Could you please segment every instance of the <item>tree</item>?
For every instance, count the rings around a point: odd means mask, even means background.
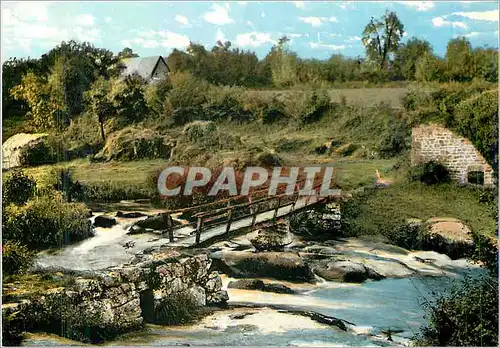
[[[287,43],[290,39],[284,35],[278,40],[278,44],[272,47],[271,51],[268,56],[270,62],[273,82],[275,86],[289,86],[294,84],[297,79],[297,57],[295,53],[289,51]]]
[[[498,83],[498,50],[496,49],[485,47],[486,48],[479,47],[481,48],[476,48],[473,52],[473,56],[475,68],[475,76],[483,79],[490,82]]]
[[[474,59],[471,45],[468,39],[464,37],[459,37],[449,41],[447,47],[446,55],[445,56],[447,68],[447,74],[451,80],[460,81],[470,81],[475,75]]]
[[[101,137],[104,143],[105,137],[104,124],[107,118],[115,114],[115,110],[112,103],[109,99],[109,97],[111,90],[111,82],[101,77],[93,83],[91,87],[85,94],[85,99],[89,108],[89,110],[95,117],[99,123],[101,133]]]
[[[415,80],[417,61],[422,57],[428,54],[432,54],[432,48],[431,44],[427,41],[413,37],[408,40],[406,44],[401,45],[395,53],[394,65],[397,70],[402,77],[407,80]]]
[[[395,12],[391,12],[387,11],[379,20],[372,18],[365,28],[362,34],[362,42],[365,47],[368,58],[379,65],[381,71],[385,66],[390,54],[396,51],[399,45],[401,39],[404,33],[404,26],[400,21]]]
[[[423,54],[423,56],[418,59],[416,64],[415,77],[416,81],[422,81],[426,82],[431,81],[443,81],[445,78],[445,62],[438,57],[428,52]]]
[[[140,56],[131,49],[132,48],[127,47],[125,48],[117,54],[117,57],[120,59],[131,58],[135,58]]]
[[[28,113],[34,126],[41,130],[52,129],[61,127],[61,116],[66,114],[65,106],[58,91],[53,90],[54,84],[50,85],[45,77],[39,76],[32,72],[29,72],[24,75],[20,84],[11,89],[11,94],[15,100],[24,100],[28,105],[30,110]]]

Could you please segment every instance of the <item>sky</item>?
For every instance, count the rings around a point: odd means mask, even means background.
[[[365,55],[361,41],[362,31],[372,16],[379,17],[387,10],[395,11],[404,25],[405,31],[403,42],[414,36],[430,41],[436,54],[444,55],[448,40],[458,36],[467,36],[474,47],[487,45],[498,48],[498,32],[499,9],[497,1],[379,1],[373,2],[351,1],[289,1],[283,2],[261,1],[228,1],[222,2],[200,1],[186,1],[142,2],[130,1],[54,2],[30,1],[15,2],[1,1],[2,29],[2,61],[11,57],[28,57],[37,58],[61,42],[69,40],[88,41],[98,47],[106,48],[116,53],[126,47],[130,47],[141,56],[168,55],[174,48],[185,49],[190,41],[202,44],[209,49],[219,40],[230,42],[241,49],[254,51],[262,59],[281,36],[286,35],[291,39],[289,47],[301,57],[326,59],[336,52],[349,56]]]

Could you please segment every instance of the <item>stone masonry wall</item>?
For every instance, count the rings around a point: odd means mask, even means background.
[[[457,135],[448,129],[437,125],[421,125],[413,128],[412,133],[411,165],[415,165],[431,161],[436,161],[442,164],[449,170],[451,178],[461,184],[467,183],[467,174],[472,171],[484,172],[484,185],[493,185],[492,167],[486,161],[482,155],[478,152],[470,140]]]

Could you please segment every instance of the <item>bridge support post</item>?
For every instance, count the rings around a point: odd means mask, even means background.
[[[226,228],[226,236],[229,233],[231,225],[232,219],[232,210],[231,208],[228,212],[228,218]]]
[[[253,212],[252,223],[251,225],[253,230],[254,227],[256,222],[257,213],[257,210],[254,210]]]
[[[167,217],[166,217],[168,229],[168,233],[169,239],[170,242],[174,242],[173,225],[172,217],[169,213]]]
[[[278,211],[280,207],[281,203],[281,198],[283,197],[279,196],[278,198],[277,205],[275,209],[273,219],[276,219],[278,214]]]
[[[296,204],[297,201],[299,197],[298,193],[296,193],[294,197],[293,203],[292,204],[290,210],[291,213],[294,212]]]
[[[198,217],[196,232],[196,246],[199,245],[200,242],[201,232],[203,225],[203,219],[202,217]]]

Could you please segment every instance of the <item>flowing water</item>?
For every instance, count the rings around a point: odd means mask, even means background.
[[[425,303],[448,291],[467,272],[479,273],[478,267],[472,267],[462,260],[451,261],[447,259],[446,269],[454,269],[445,276],[416,276],[370,281],[360,284],[341,283],[322,281],[316,284],[306,284],[282,283],[294,289],[298,294],[277,294],[250,290],[228,289],[230,303],[239,308],[218,311],[204,318],[198,323],[181,326],[166,326],[148,325],[147,330],[128,334],[105,345],[206,345],[269,346],[273,345],[288,346],[381,346],[397,344],[407,345],[410,339],[425,323]],[[134,236],[125,235],[127,228],[134,220],[129,219],[109,229],[97,229],[96,236],[51,254],[43,252],[37,260],[41,266],[55,265],[78,269],[96,269],[126,262],[137,252],[150,246],[163,244],[164,240],[147,234]],[[311,311],[345,320],[352,323],[347,332],[334,327],[321,324],[307,317],[278,310],[281,309]],[[36,335],[30,334],[24,345],[68,345],[68,341],[49,335]],[[126,249],[121,245],[128,240],[133,240],[137,243],[132,249]],[[224,276],[223,281],[225,288],[231,279]],[[393,341],[386,340],[389,330]],[[422,271],[429,266],[421,264]]]

